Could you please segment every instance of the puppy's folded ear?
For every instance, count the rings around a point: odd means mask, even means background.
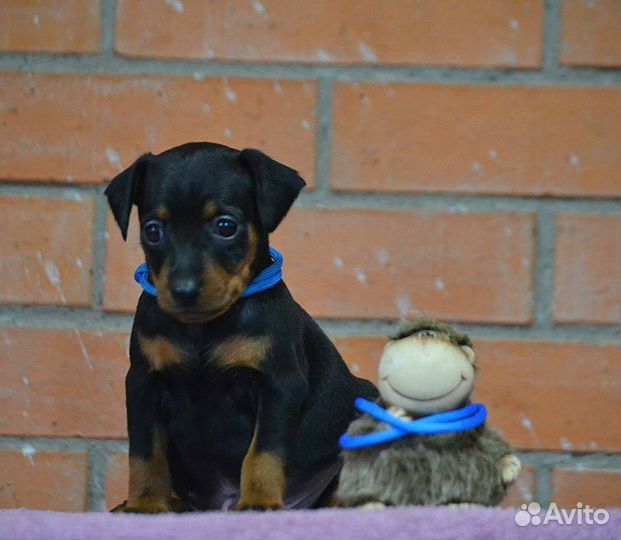
[[[250,173],[255,182],[257,193],[257,201],[261,222],[268,233],[273,232],[284,217],[296,198],[300,191],[306,184],[295,170],[274,160],[258,150],[250,149],[244,149],[240,155],[240,160]]]
[[[137,204],[137,196],[140,192],[142,180],[146,173],[152,154],[148,153],[143,155],[128,168],[113,179],[104,192],[107,197],[109,206],[120,229],[124,240],[126,240],[128,227],[132,204]]]

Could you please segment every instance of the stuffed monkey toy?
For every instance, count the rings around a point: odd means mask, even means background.
[[[406,326],[386,344],[379,366],[379,383],[380,399],[378,404],[366,403],[368,410],[381,419],[366,414],[353,421],[342,440],[344,462],[334,500],[336,506],[432,505],[471,504],[491,506],[498,505],[505,495],[508,487],[519,475],[521,463],[508,444],[484,422],[486,414],[484,406],[470,404],[470,397],[474,387],[476,364],[475,354],[469,337],[444,324],[423,319]],[[415,429],[420,430],[403,436],[403,429]]]

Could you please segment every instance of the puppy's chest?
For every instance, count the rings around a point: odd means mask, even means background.
[[[208,336],[192,339],[185,336],[147,336],[139,331],[138,336],[138,343],[142,353],[152,370],[158,372],[164,372],[180,369],[199,369],[206,368],[225,371],[236,368],[244,368],[260,371],[262,366],[271,350],[271,340],[265,336],[250,336],[237,334],[221,338],[212,338]]]
[[[192,423],[205,421],[212,417],[219,417],[226,425],[233,418],[244,416],[255,418],[260,390],[260,384],[257,373],[251,370],[241,369],[222,370],[202,369],[172,370],[162,373],[162,394],[161,405],[164,416],[171,420],[178,420],[182,418]]]
[[[161,375],[162,384],[160,398],[161,418],[167,429],[171,443],[187,463],[204,463],[206,452],[214,459],[240,463],[249,444],[254,432],[261,388],[257,371],[246,369],[212,370],[208,368],[196,369],[166,370]]]

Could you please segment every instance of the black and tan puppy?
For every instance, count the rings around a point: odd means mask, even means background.
[[[109,205],[125,239],[132,205],[138,206],[142,245],[157,297],[143,293],[139,300],[130,342],[130,366],[126,379],[130,474],[128,499],[118,510],[137,512],[163,512],[173,509],[173,491],[185,506],[195,509],[274,509],[286,507],[313,507],[328,503],[340,467],[338,439],[354,416],[353,401],[356,396],[377,397],[372,384],[351,375],[338,352],[311,317],[293,299],[283,282],[257,295],[239,298],[249,283],[270,264],[267,235],[276,229],[305,183],[295,171],[256,150],[237,150],[211,143],[190,143],[156,155],[146,154],[113,180],[106,190]]]

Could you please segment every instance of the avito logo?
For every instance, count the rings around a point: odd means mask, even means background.
[[[577,503],[576,508],[570,509],[559,509],[556,503],[551,503],[543,517],[540,516],[542,508],[540,504],[532,501],[529,505],[522,504],[521,509],[516,514],[514,518],[517,525],[523,527],[529,525],[537,526],[541,524],[546,524],[554,521],[560,525],[566,525],[574,523],[592,525],[602,525],[608,522],[609,518],[609,513],[604,509],[594,509],[580,502]]]

